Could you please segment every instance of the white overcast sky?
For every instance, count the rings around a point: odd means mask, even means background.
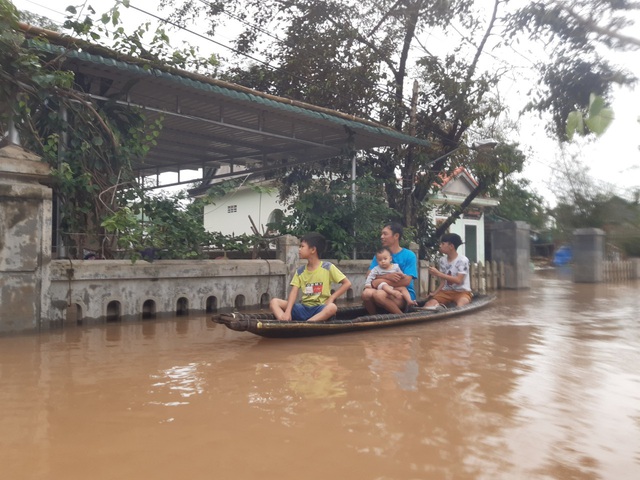
[[[578,152],[579,158],[588,169],[591,177],[610,186],[616,193],[625,194],[634,189],[640,189],[640,110],[640,86],[634,89],[616,88],[612,104],[616,118],[606,133],[597,140],[588,142],[579,148],[575,144],[570,151]],[[533,115],[518,117],[518,113],[526,103],[531,85],[527,78],[527,70],[530,70],[532,56],[536,56],[524,46],[521,51],[503,52],[497,53],[496,61],[513,66],[511,75],[506,78],[500,92],[510,106],[512,119],[517,121],[519,132],[515,139],[527,153],[529,160],[522,176],[531,180],[534,187],[552,205],[556,202],[553,193],[549,188],[558,174],[557,166],[562,152],[555,141],[549,138],[544,129],[544,122]],[[26,10],[48,17],[57,23],[62,23],[65,18],[65,10],[68,5],[83,5],[83,0],[13,0],[19,10]],[[640,51],[630,52],[606,52],[606,58],[633,71],[640,79]],[[199,46],[203,54],[211,52],[224,56],[229,54],[223,48],[200,37],[183,32],[169,35]],[[123,8],[122,13],[125,21],[133,26],[154,19],[134,10],[128,11]],[[166,12],[157,10],[158,0],[131,0],[131,4],[159,16],[166,16]],[[99,14],[109,9],[111,0],[87,1]],[[222,34],[215,37],[217,42],[229,45],[231,40]],[[640,38],[640,20],[629,34]],[[207,25],[190,28],[204,34]],[[425,38],[422,44],[442,40],[435,38]]]

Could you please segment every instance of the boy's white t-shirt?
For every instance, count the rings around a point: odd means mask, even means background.
[[[459,254],[450,264],[446,255],[440,258],[439,263],[439,271],[448,275],[456,277],[461,273],[465,274],[464,279],[462,284],[450,284],[447,280],[442,290],[457,291],[471,291],[469,273],[469,261],[466,256]]]

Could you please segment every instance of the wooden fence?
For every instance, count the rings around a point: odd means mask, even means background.
[[[505,284],[504,262],[489,261],[485,266],[482,262],[470,264],[470,282],[472,291],[483,293],[503,288]],[[437,278],[433,277],[430,280],[430,286],[429,291],[433,291],[437,288],[436,283]]]
[[[612,282],[628,280],[637,278],[637,268],[636,263],[632,260],[625,261],[603,261],[603,274],[605,282]]]

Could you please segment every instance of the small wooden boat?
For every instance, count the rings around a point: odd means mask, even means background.
[[[371,329],[419,323],[447,318],[473,312],[490,304],[496,297],[492,295],[475,295],[471,303],[461,307],[439,308],[433,309],[424,307],[425,300],[420,301],[416,307],[412,307],[407,313],[397,314],[383,314],[369,315],[362,306],[351,306],[339,307],[334,319],[324,322],[303,322],[297,321],[285,322],[277,321],[271,313],[222,313],[211,318],[213,322],[225,325],[232,330],[241,332],[245,331],[265,337],[282,338],[314,336],[359,331]]]

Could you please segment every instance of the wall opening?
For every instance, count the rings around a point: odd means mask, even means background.
[[[352,288],[350,288],[346,293],[346,300],[349,301],[353,301],[354,299],[354,293]]]
[[[66,324],[73,323],[80,325],[83,323],[82,309],[81,305],[76,303],[69,306],[65,309],[65,320]]]
[[[268,307],[270,300],[270,295],[267,293],[265,293],[261,295],[260,302],[260,306],[261,308],[265,308]]]
[[[107,304],[106,319],[107,322],[119,322],[121,319],[121,305],[119,301],[112,301]]]
[[[234,305],[236,309],[241,309],[245,307],[245,299],[244,295],[238,295],[235,299]]]
[[[465,236],[464,240],[465,244],[465,255],[469,260],[470,263],[475,263],[478,261],[477,242],[477,227],[474,225],[465,225]]]
[[[282,223],[284,217],[284,213],[283,210],[279,209],[274,209],[269,215],[268,217],[267,224],[278,224],[278,225]],[[268,234],[269,233],[274,234],[278,232],[270,230],[269,230]]]
[[[143,303],[142,310],[142,320],[155,319],[156,317],[156,301],[149,299]]]
[[[76,303],[75,306],[76,318],[76,322],[79,326],[80,325],[83,323],[84,316],[83,318],[83,312],[82,307],[81,305]]]
[[[177,300],[176,309],[176,315],[179,316],[185,316],[189,314],[189,307],[188,300],[186,297],[182,297]]]
[[[212,313],[217,312],[218,308],[217,303],[217,299],[215,296],[211,296],[207,298],[206,303],[206,313]]]

